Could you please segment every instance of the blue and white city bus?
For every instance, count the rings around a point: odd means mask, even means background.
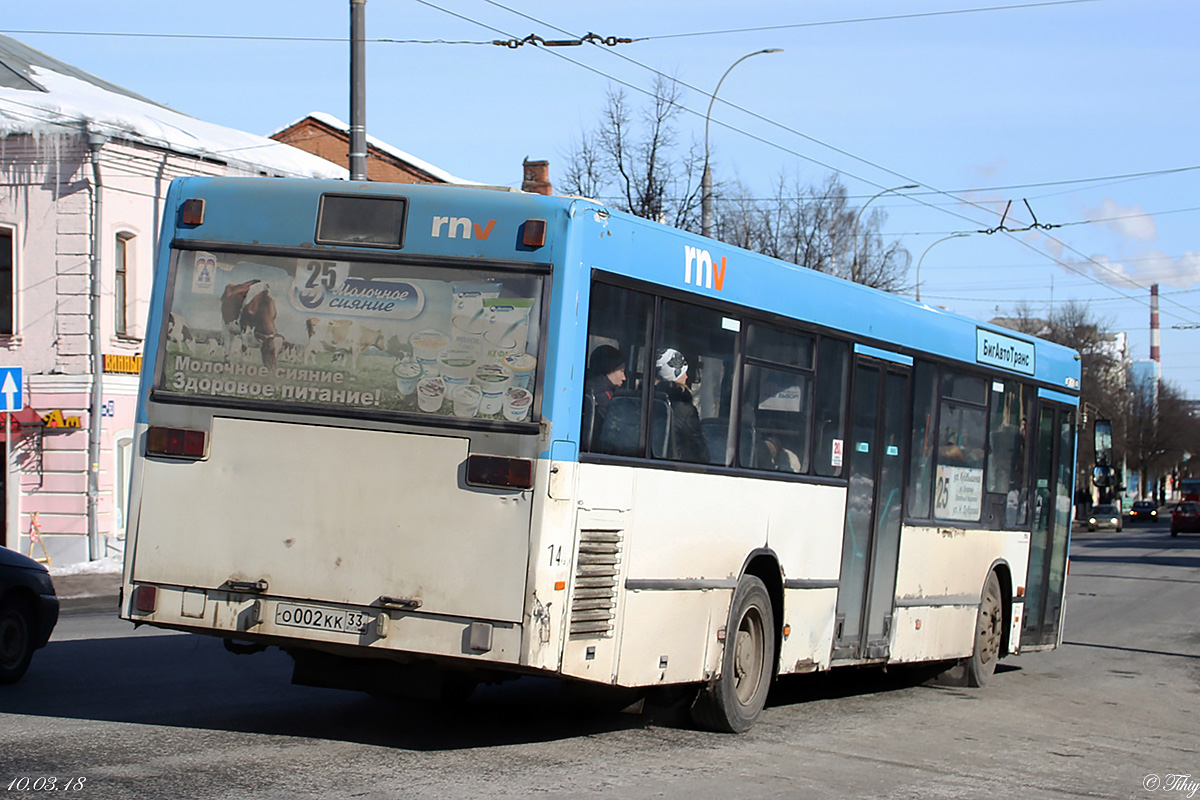
[[[757,720],[774,676],[850,666],[942,661],[982,685],[1002,656],[1057,646],[1061,635],[1080,371],[1077,355],[1062,347],[618,212],[592,200],[456,187],[267,179],[184,178],[171,185],[157,262],[138,417],[121,616],[135,622],[216,635],[238,652],[276,645],[294,656],[297,683],[399,692],[459,691],[477,681],[534,673],[628,688],[693,685],[698,724],[740,732]]]

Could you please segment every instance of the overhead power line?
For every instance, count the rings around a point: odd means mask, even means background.
[[[803,23],[644,37],[640,41],[688,36],[700,36],[868,22],[1047,7],[1078,4],[1097,0],[1048,0],[1050,1],[1001,6]],[[344,43],[343,37],[275,37],[230,35],[122,33],[67,32],[63,31],[7,31],[11,33],[60,35],[108,35],[147,38],[156,37],[178,39],[190,38],[265,41],[298,41]],[[920,182],[908,176],[723,99],[722,104],[766,123],[878,170],[910,182]],[[778,143],[714,118],[718,125],[807,161],[879,188],[883,188],[881,184],[819,160]],[[486,42],[472,41],[375,39],[369,41],[380,43],[445,44],[508,44],[515,37],[511,34],[438,6],[427,0],[416,0],[421,4],[507,37],[504,42],[490,41]],[[990,231],[1003,233],[1063,267],[1099,284],[1115,290],[1112,285],[1017,238],[1002,224]],[[1140,289],[1147,289],[1139,283],[1052,237],[1046,237],[1079,256],[1099,270],[1110,272],[1117,278]],[[573,64],[648,96],[653,96],[652,92],[551,50],[546,50]],[[938,194],[992,215],[998,212],[978,203],[922,183],[930,194]],[[706,96],[710,94],[617,52],[608,50],[620,58]],[[492,0],[484,0],[492,5],[572,37],[568,32]],[[918,203],[944,212],[976,225],[984,225],[960,213],[922,200],[914,196]],[[576,38],[579,42],[604,45],[609,43],[602,37],[591,34]],[[697,117],[702,116],[698,111],[679,105],[681,109]],[[572,41],[555,40],[562,45],[576,43]]]
[[[515,48],[527,43],[546,47],[579,46],[586,43],[596,43],[608,46],[658,40],[851,24],[949,16],[1096,2],[1098,0],[1047,0],[1043,2],[953,10],[795,23],[767,26],[633,37],[602,36],[592,33],[566,40],[546,40],[534,34],[521,38],[507,38],[503,40],[464,40],[375,38],[367,39],[366,43],[407,44],[479,45],[497,45]],[[85,31],[18,29],[2,29],[0,33],[12,35],[32,35],[210,40],[330,43],[345,44],[345,37],[277,36],[222,34],[131,32],[111,31],[107,32]],[[521,13],[495,3],[511,13]]]
[[[635,41],[647,41],[678,38],[723,35],[727,34],[784,30],[827,26],[950,16],[968,14],[1068,5],[1089,2],[1096,2],[1096,0],[1051,0],[1047,2],[1037,2],[1014,5],[998,6],[930,12],[924,12],[846,19],[729,29],[642,37]]]
[[[70,36],[188,40],[247,41],[297,43],[332,43],[343,45],[347,42],[346,37],[325,37],[279,36],[225,34],[186,34],[109,31],[105,32],[85,31],[38,30],[0,29],[0,33],[12,35]],[[364,41],[369,44],[432,44],[455,45],[495,45],[496,41],[471,41],[465,40],[372,38]]]
[[[721,99],[722,104],[766,123],[907,182],[916,183],[937,193],[990,214],[999,213],[967,198],[958,197],[897,171],[828,143],[731,102]],[[1048,230],[1049,226],[1042,225],[1035,219],[1033,225],[1016,231],[1003,227],[1003,217],[1000,225],[986,232],[1003,232],[1008,238],[1087,280],[1140,304],[1149,305],[1145,297],[1123,293],[1116,285],[1105,281],[1074,263],[1058,258],[1013,234],[1036,227]],[[754,140],[879,188],[884,188],[881,184],[827,164],[776,142],[715,119],[717,124]],[[1144,292],[1148,291],[1148,287],[1104,263],[1086,255],[1057,238],[1043,233],[1048,240],[1078,256],[1097,271],[1110,274],[1114,279]],[[707,97],[716,99],[709,93],[610,48],[606,52]],[[587,70],[606,77],[610,80],[652,97],[652,92],[568,57],[559,52],[546,50],[554,55]],[[507,6],[497,0],[483,0],[489,4],[571,37],[570,32]],[[985,224],[949,208],[942,208],[913,196],[917,202],[980,226]],[[489,26],[438,6],[428,0],[415,0],[422,4],[488,29],[495,30]],[[1060,2],[1029,4],[1010,8],[1024,8],[1073,4],[1093,0],[1064,0]],[[697,117],[707,116],[680,104],[680,108]],[[1169,310],[1163,310],[1164,315],[1183,319]]]

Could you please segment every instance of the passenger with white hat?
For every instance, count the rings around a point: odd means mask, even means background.
[[[659,380],[655,388],[656,397],[665,397],[671,409],[669,439],[671,445],[667,452],[667,457],[677,460],[699,463],[709,463],[709,453],[700,422],[699,414],[688,386],[688,362],[681,352],[674,348],[664,348],[658,352],[655,365]]]

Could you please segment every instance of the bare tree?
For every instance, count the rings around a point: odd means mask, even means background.
[[[1080,430],[1076,460],[1077,488],[1086,490],[1095,461],[1095,451],[1092,431],[1096,417],[1111,419],[1113,426],[1114,462],[1120,464],[1127,460],[1130,449],[1128,427],[1131,416],[1129,382],[1123,355],[1118,348],[1118,338],[1111,332],[1112,320],[1095,318],[1087,304],[1071,300],[1041,317],[1026,303],[1019,303],[1010,316],[992,321],[1017,331],[1049,340],[1069,347],[1079,352],[1081,371],[1081,423],[1087,422]]]
[[[567,193],[604,199],[622,210],[687,230],[698,231],[704,152],[694,142],[685,149],[680,143],[676,124],[681,110],[679,85],[667,79],[658,79],[650,104],[638,111],[631,107],[623,90],[609,91],[598,128],[583,134],[567,153],[567,167],[560,187]],[[766,200],[754,198],[739,181],[714,183],[717,239],[839,277],[850,278],[854,251],[854,226],[859,209],[849,203],[846,188],[835,173],[817,187],[780,176]],[[887,215],[877,207],[860,221],[859,242],[860,282],[889,291],[904,291],[910,255],[897,241],[885,242],[880,232]]]
[[[1187,399],[1174,384],[1144,374],[1137,378],[1131,376],[1127,451],[1130,465],[1136,470],[1142,482],[1142,496],[1154,491],[1156,479],[1173,472],[1181,465],[1186,473],[1192,469],[1187,463],[1192,454],[1200,453],[1200,421],[1193,417]]]
[[[718,190],[716,235],[722,240],[812,269],[850,279],[855,255],[855,222],[860,211],[849,203],[846,188],[835,173],[818,186],[804,185],[797,179],[779,178],[773,187],[773,195],[763,203],[748,199],[744,188],[738,185],[732,191]],[[867,285],[893,292],[908,289],[905,280],[910,256],[897,240],[886,244],[879,232],[887,216],[881,209],[876,209],[860,221],[858,257],[861,266],[859,281]]]
[[[559,186],[566,194],[587,197],[599,197],[606,183],[604,159],[595,133],[584,132],[567,154],[567,167]]]
[[[561,185],[566,193],[598,198],[611,190],[616,193],[616,207],[633,214],[689,230],[697,225],[700,202],[700,176],[704,161],[695,143],[680,155],[676,124],[681,108],[679,104],[680,88],[675,82],[660,77],[656,81],[651,103],[639,113],[632,109],[623,90],[609,91],[598,129],[583,134],[568,154],[568,166]]]

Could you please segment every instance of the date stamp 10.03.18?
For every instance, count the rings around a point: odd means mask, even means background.
[[[83,777],[33,776],[21,776],[11,780],[6,787],[6,791],[35,792],[66,792],[82,790],[88,778]]]

